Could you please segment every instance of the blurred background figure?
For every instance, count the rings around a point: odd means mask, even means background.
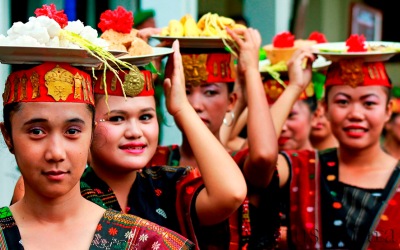
[[[338,145],[337,140],[332,133],[331,126],[325,115],[325,110],[320,100],[318,106],[316,110],[312,119],[310,136],[310,140],[313,147],[318,150],[324,150],[330,148],[337,147]]]
[[[151,28],[155,28],[156,26],[155,15],[155,11],[152,9],[146,9],[144,10],[139,10],[134,13],[134,28],[138,29]]]
[[[385,125],[384,129],[382,133],[382,146],[384,151],[396,158],[400,160],[400,87],[393,87],[392,92],[392,103],[393,101],[392,110],[392,114],[390,119]]]

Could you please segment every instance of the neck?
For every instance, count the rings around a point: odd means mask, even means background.
[[[382,158],[386,155],[379,145],[379,142],[366,148],[358,149],[351,148],[347,148],[341,145],[338,150],[339,154],[338,156],[339,160],[339,166],[345,166],[355,168],[362,168],[374,166],[376,162],[381,162]]]
[[[25,182],[25,195],[20,201],[11,206],[12,210],[17,212],[23,218],[27,220],[31,220],[54,223],[59,223],[66,222],[72,218],[76,217],[84,210],[90,206],[90,202],[83,198],[80,193],[80,183],[78,182],[69,192],[61,197],[53,198],[44,197],[39,195]]]
[[[338,147],[338,143],[335,137],[331,134],[330,136],[319,139],[315,138],[311,141],[313,147],[318,150],[325,150],[325,149]]]
[[[136,169],[128,172],[112,171],[108,171],[113,167],[104,168],[104,166],[94,161],[92,163],[92,167],[97,176],[105,182],[106,182],[108,186],[112,189],[117,199],[122,211],[126,211],[127,206],[128,202],[128,196],[132,186],[136,178],[137,173]]]
[[[313,146],[311,144],[310,140],[308,140],[297,150],[313,150]]]
[[[398,159],[400,159],[400,142],[396,140],[392,137],[385,137],[385,139],[383,145],[384,149],[391,155],[395,158]]]
[[[190,144],[185,136],[183,136],[182,145],[179,150],[180,150],[180,154],[181,158],[180,161],[180,165],[195,167],[198,168],[197,163],[191,147]]]

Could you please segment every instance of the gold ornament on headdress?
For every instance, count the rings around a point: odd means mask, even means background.
[[[123,83],[123,89],[126,95],[132,97],[136,96],[141,93],[144,88],[145,82],[144,76],[143,75],[140,71],[137,66],[133,66],[133,70],[132,68],[129,72],[129,74],[125,75],[125,79]]]
[[[279,83],[275,80],[271,80],[266,84],[264,84],[264,86],[265,92],[272,101],[276,101],[283,91],[283,89]]]
[[[56,101],[62,100],[65,101],[69,95],[73,93],[73,90],[74,78],[73,74],[57,65],[53,70],[49,71],[45,74],[45,84],[48,90],[48,95],[52,96]]]
[[[32,86],[32,99],[34,99],[40,97],[40,91],[39,74],[35,71],[31,74],[30,79]]]
[[[206,66],[207,60],[207,54],[201,54],[196,57],[196,55],[182,55],[183,66],[184,68],[185,81],[193,85],[193,86],[197,86],[201,84],[202,82],[206,82],[208,77],[208,74]]]
[[[339,62],[340,70],[341,68],[341,73],[340,77],[344,84],[349,85],[354,88],[363,83],[364,79],[364,74],[362,69],[363,61],[362,59],[356,59],[352,60],[342,60]]]

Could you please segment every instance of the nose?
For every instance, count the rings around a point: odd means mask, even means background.
[[[282,134],[288,130],[287,122],[284,122],[283,126],[282,127],[281,134]]]
[[[357,121],[362,120],[364,116],[363,109],[363,108],[361,104],[355,104],[351,105],[349,114],[348,115],[348,119],[350,120]]]
[[[204,109],[204,107],[202,99],[200,95],[196,93],[191,93],[191,94],[187,96],[189,102],[194,109],[197,113],[201,113]]]
[[[47,145],[46,151],[45,154],[45,160],[49,162],[62,162],[66,159],[66,154],[65,145],[63,140],[62,135],[54,134],[50,136]]]
[[[131,120],[131,121],[127,123],[124,135],[126,138],[137,139],[143,136],[143,133],[138,120],[134,119]]]

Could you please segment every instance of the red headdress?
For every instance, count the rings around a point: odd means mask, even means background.
[[[64,102],[85,103],[94,105],[94,101],[90,75],[76,68],[64,63],[52,63],[48,62],[32,68],[28,70],[23,70],[12,72],[7,79],[3,96],[3,105],[19,102]]]

